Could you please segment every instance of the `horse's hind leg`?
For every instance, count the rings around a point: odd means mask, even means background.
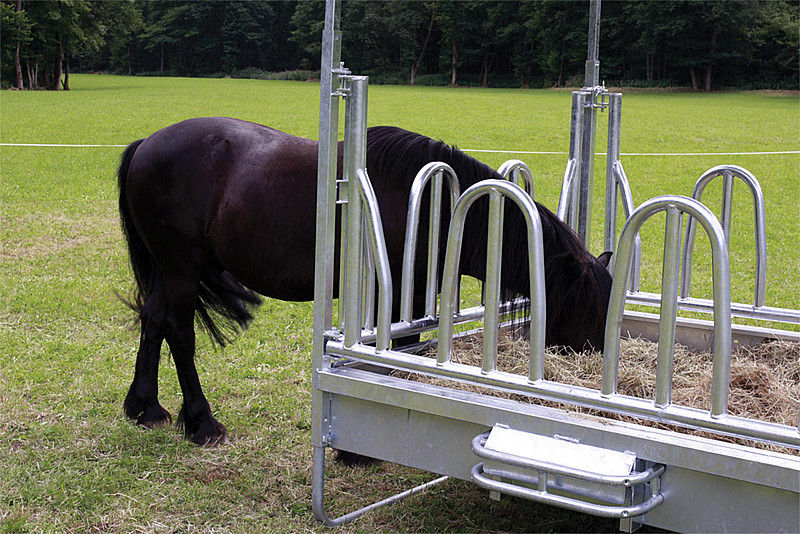
[[[136,419],[137,424],[150,428],[159,427],[171,423],[172,419],[168,411],[160,405],[157,398],[158,394],[157,376],[162,342],[164,338],[163,331],[165,316],[165,298],[163,286],[154,291],[139,313],[142,326],[139,350],[137,355],[134,378],[124,402],[124,409],[127,416],[132,419]]]
[[[194,362],[195,346],[194,318],[199,284],[199,280],[179,279],[167,279],[167,293],[169,304],[167,319],[166,339],[170,347],[175,364],[184,400],[178,423],[183,425],[186,437],[199,445],[214,445],[228,442],[226,428],[212,416],[210,406],[203,392]]]

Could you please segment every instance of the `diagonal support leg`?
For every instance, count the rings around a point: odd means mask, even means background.
[[[325,510],[324,501],[325,467],[325,447],[314,445],[312,489],[312,508],[315,518],[326,526],[339,526],[350,522],[375,509],[398,502],[407,497],[413,496],[449,479],[446,475],[415,487],[336,518],[329,518]]]

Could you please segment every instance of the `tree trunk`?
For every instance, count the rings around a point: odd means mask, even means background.
[[[16,88],[23,91],[24,87],[20,58],[20,50],[21,44],[19,40],[16,43],[14,59],[16,79]],[[21,0],[17,0],[16,9],[17,13],[21,12]]]
[[[434,23],[435,17],[435,6],[432,9],[430,22],[423,45],[420,52],[418,59],[415,65],[412,66],[411,73],[411,85],[415,85],[415,80],[417,72],[421,64],[427,47]]]
[[[705,91],[711,91],[712,81],[712,76],[713,68],[711,65],[707,65],[705,74],[704,87]]]
[[[160,47],[160,67],[159,72],[163,73],[164,69],[164,47],[163,42]]]
[[[69,75],[70,71],[69,66],[69,57],[68,57],[66,58],[65,59],[65,70],[64,75],[63,88],[66,92],[70,90],[69,83]]]
[[[562,46],[560,59],[558,79],[557,80],[556,87],[562,87],[565,58],[566,41],[562,39]]]
[[[58,54],[55,62],[54,69],[54,73],[53,77],[52,84],[54,90],[58,91],[62,90],[61,81],[63,70],[64,46],[62,41],[59,41],[58,50]]]
[[[706,91],[711,91],[711,85],[713,69],[713,65],[716,48],[717,38],[717,31],[715,30],[712,35],[711,41],[710,62],[706,67],[705,77],[704,82],[704,87]]]
[[[28,78],[28,84],[30,90],[39,89],[38,80],[38,72],[39,66],[37,61],[33,69],[31,69],[30,63],[26,63],[26,67]]]
[[[698,91],[699,87],[695,68],[693,66],[689,68],[690,72],[691,80],[692,82],[692,86],[693,90]]]
[[[452,70],[450,86],[457,86],[457,44],[455,36],[452,41],[452,51],[451,62]]]

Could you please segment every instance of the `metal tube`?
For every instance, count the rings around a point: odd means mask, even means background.
[[[335,221],[339,99],[335,94],[339,81],[333,69],[339,65],[341,53],[341,33],[338,25],[340,5],[334,0],[328,0],[326,5],[321,57],[320,110],[317,179],[315,259],[314,312],[313,324],[312,365],[314,370],[320,370],[325,364],[325,332],[332,329],[332,301],[335,255]],[[312,394],[312,422],[311,441],[315,446],[322,445],[323,421],[327,418],[326,409],[327,404],[323,402],[323,393],[313,387]]]
[[[584,88],[593,88],[599,84],[599,35],[601,11],[601,0],[590,0],[589,13],[588,41],[587,60],[585,66],[585,73]]]
[[[659,326],[655,403],[657,407],[665,407],[671,403],[671,397],[673,377],[675,333],[677,317],[677,302],[680,265],[680,254],[682,213],[675,207],[669,205],[666,209],[665,241],[663,260],[661,304]]]
[[[336,518],[330,518],[325,510],[324,499],[325,471],[325,447],[315,446],[313,458],[312,493],[312,509],[314,517],[320,522],[329,527],[334,527],[349,523],[375,509],[396,503],[405,498],[422,492],[449,479],[447,476],[443,476],[364,507]]]
[[[346,268],[343,290],[339,293],[344,293],[346,300],[344,306],[344,321],[345,343],[351,345],[360,342],[362,305],[363,249],[363,219],[359,189],[355,172],[366,167],[366,133],[367,87],[368,78],[363,76],[349,77],[351,91],[347,101],[345,130],[348,149],[347,156],[348,192],[346,243]]]
[[[753,197],[754,209],[754,219],[756,254],[756,262],[754,290],[754,307],[759,308],[765,305],[767,259],[766,240],[766,228],[765,203],[762,189],[757,179],[748,171],[742,167],[731,165],[721,165],[708,170],[698,179],[693,190],[692,197],[700,202],[705,188],[712,180],[718,176],[738,177],[746,183]],[[695,236],[695,222],[690,218],[687,223],[686,236],[684,242],[682,272],[681,296],[684,300],[689,297],[691,286],[691,266],[692,254]],[[732,208],[728,205],[726,215],[725,198],[726,194],[723,193],[723,228],[727,228],[726,243],[730,232],[729,228]],[[729,190],[727,194],[729,204],[732,194]]]
[[[441,367],[450,361],[457,285],[462,240],[467,211],[477,198],[495,191],[513,200],[520,209],[525,220],[528,231],[528,250],[530,281],[531,316],[530,335],[531,358],[530,363],[530,380],[535,382],[543,377],[546,306],[544,284],[544,271],[541,221],[534,201],[518,186],[504,180],[489,179],[478,183],[469,188],[461,195],[452,215],[445,256],[441,302],[439,333],[439,347],[436,366]],[[497,307],[498,303],[487,302],[487,306]]]
[[[634,204],[628,178],[620,161],[616,161],[613,166],[615,178],[618,185],[621,198],[623,205],[623,210],[626,220],[630,217],[634,210]],[[638,292],[640,288],[641,254],[641,240],[638,231],[634,239],[633,262],[631,268],[631,279],[629,288],[631,292]]]
[[[439,238],[441,227],[442,185],[442,169],[433,174],[431,181],[431,187],[429,215],[428,253],[427,258],[427,272],[425,298],[425,314],[429,316],[435,316],[438,290]]]
[[[568,160],[564,175],[562,182],[562,186],[557,211],[557,217],[571,227],[570,221],[573,219],[571,210],[570,209],[572,204],[571,199],[574,179],[579,165],[576,159],[572,158]]]
[[[367,223],[365,229],[369,238],[369,244],[374,258],[378,281],[378,312],[376,350],[380,352],[386,350],[389,346],[391,335],[392,281],[388,255],[378,202],[368,176],[366,169],[358,169],[357,176],[359,190],[364,209],[364,213]]]
[[[722,206],[722,211],[720,221],[722,225],[726,242],[730,244],[731,230],[731,222],[733,195],[733,175],[730,169],[725,169],[723,173]]]
[[[578,185],[578,205],[577,234],[588,249],[590,245],[592,202],[593,176],[593,169],[595,146],[596,120],[597,111],[593,104],[594,92],[580,92],[584,108],[583,119],[583,138],[581,148],[581,162]]]
[[[711,416],[715,418],[724,415],[727,405],[731,352],[731,316],[729,260],[722,227],[711,211],[697,200],[682,196],[666,195],[648,200],[638,207],[625,224],[619,243],[606,324],[601,394],[605,399],[616,394],[618,377],[620,332],[625,300],[625,288],[628,284],[634,237],[645,220],[655,213],[673,206],[700,221],[711,241],[712,252],[714,311],[714,366],[712,382],[712,395]]]
[[[644,514],[664,502],[664,496],[660,494],[642,503],[630,506],[618,506],[598,504],[580,499],[572,498],[558,494],[550,493],[541,489],[536,490],[523,486],[500,481],[495,481],[482,475],[483,464],[479,463],[471,468],[471,477],[473,482],[483,488],[509,495],[560,507],[565,509],[602,517],[619,518],[633,517]]]
[[[400,320],[407,322],[412,322],[413,309],[414,268],[418,239],[418,231],[422,198],[424,190],[431,177],[437,172],[441,172],[446,181],[450,195],[450,212],[451,214],[460,195],[460,186],[454,171],[450,166],[442,162],[431,162],[424,166],[417,174],[413,182],[409,198],[403,254],[400,312]],[[440,230],[435,233],[429,229],[429,242],[435,242],[438,247]],[[434,280],[427,280],[428,286],[438,287],[438,279]],[[435,313],[430,316],[435,317]]]
[[[499,322],[499,314],[501,267],[502,260],[504,205],[502,194],[492,189],[489,193],[489,208],[487,242],[489,246],[486,256],[486,274],[484,284],[484,298],[485,310],[483,344],[482,373],[488,373],[496,370],[498,330]]]
[[[499,168],[497,172],[504,178],[520,186],[533,198],[535,198],[535,193],[534,180],[530,168],[522,160],[515,159],[505,161]]]
[[[574,230],[577,230],[578,212],[578,177],[581,173],[583,133],[584,123],[583,117],[584,113],[584,103],[580,92],[573,92],[571,112],[569,158],[562,185],[561,195],[558,208],[559,217]]]
[[[620,151],[621,123],[621,114],[622,94],[612,92],[609,96],[608,132],[606,178],[605,205],[604,244],[604,250],[614,252],[616,248],[616,221],[618,213],[617,197],[618,193],[618,174],[615,167],[619,163]]]

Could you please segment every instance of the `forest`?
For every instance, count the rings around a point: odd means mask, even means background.
[[[69,90],[69,72],[97,72],[127,75],[312,79],[317,78],[325,3],[320,0],[250,1],[76,0],[1,0],[0,80],[4,88]],[[371,83],[501,87],[581,87],[586,57],[589,2],[585,0],[480,0],[394,1],[344,0],[342,6],[343,56],[352,72],[371,76]],[[600,77],[610,86],[651,87],[690,87],[695,90],[740,89],[798,89],[800,68],[800,2],[793,0],[605,0],[601,6]]]

